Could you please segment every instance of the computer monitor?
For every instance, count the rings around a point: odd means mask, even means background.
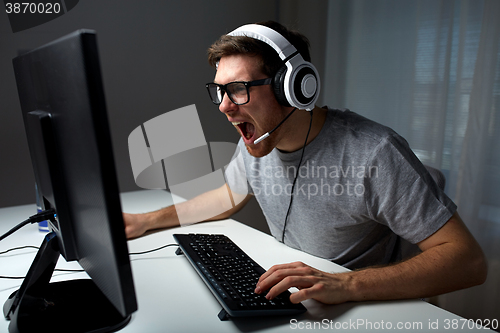
[[[4,306],[4,315],[11,321],[8,329],[12,332],[56,331],[61,332],[114,331],[126,325],[137,305],[124,227],[116,173],[103,89],[95,31],[79,30],[34,50],[15,58],[13,62],[19,96],[35,178],[44,209],[54,209],[57,215],[49,222],[51,231],[46,237],[20,289],[8,298]],[[54,283],[48,283],[60,253],[68,261],[77,260],[91,278]]]

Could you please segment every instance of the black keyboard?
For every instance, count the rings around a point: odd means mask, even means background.
[[[180,249],[210,289],[223,308],[218,317],[223,320],[233,317],[263,316],[270,315],[297,315],[307,310],[302,304],[294,304],[289,301],[290,292],[286,291],[272,300],[266,300],[265,293],[255,294],[254,292],[258,279],[266,271],[254,261],[225,235],[195,234],[173,234],[174,237],[179,245]]]

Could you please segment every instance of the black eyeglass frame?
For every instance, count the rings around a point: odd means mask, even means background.
[[[206,84],[206,87],[210,98],[215,105],[220,105],[222,102],[225,93],[227,94],[230,100],[236,105],[243,105],[249,103],[250,99],[249,87],[253,86],[257,86],[266,85],[272,84],[273,78],[267,78],[263,79],[249,81],[236,81],[230,82],[224,85],[219,84],[211,82]],[[247,98],[246,102],[242,103],[236,103],[228,92],[227,89],[228,85],[239,83],[244,85],[246,89]],[[210,86],[215,86],[219,88],[223,93],[220,98],[220,102],[217,103],[213,97],[212,99],[212,95],[210,91]]]

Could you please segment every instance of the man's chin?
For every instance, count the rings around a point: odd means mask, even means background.
[[[247,150],[249,154],[256,158],[264,157],[265,156],[269,154],[273,149],[273,148],[267,145],[263,144],[265,142],[263,142],[256,145],[245,145]]]

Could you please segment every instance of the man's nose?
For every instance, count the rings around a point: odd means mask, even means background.
[[[222,99],[222,101],[220,105],[219,106],[219,110],[223,113],[228,113],[236,110],[238,106],[234,103],[232,102],[227,93],[225,93]]]

